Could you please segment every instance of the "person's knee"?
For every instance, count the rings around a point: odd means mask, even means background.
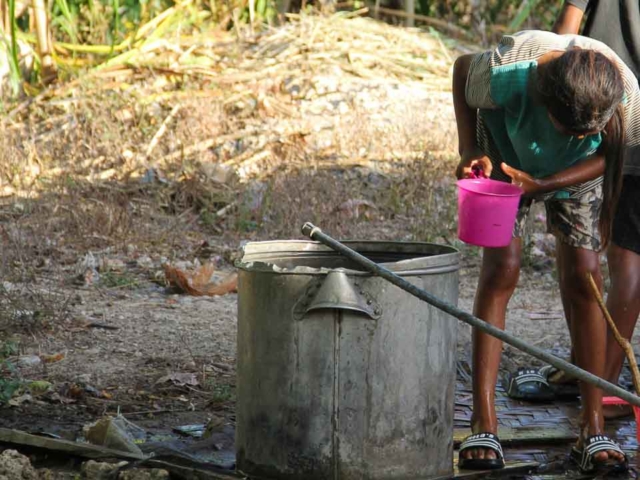
[[[610,295],[613,295],[616,301],[628,304],[635,304],[640,302],[640,256],[633,252],[615,246],[611,246],[608,252],[609,267],[611,282],[611,288]]]
[[[572,253],[571,258],[564,262],[561,267],[563,271],[561,277],[567,291],[574,295],[590,299],[595,300],[593,289],[591,285],[591,278],[595,281],[598,286],[602,283],[599,257],[597,253],[588,250],[576,249]]]
[[[520,261],[519,257],[513,256],[505,256],[500,258],[494,259],[489,263],[484,264],[481,279],[483,288],[488,288],[499,293],[511,293],[515,290],[519,277],[520,265]]]

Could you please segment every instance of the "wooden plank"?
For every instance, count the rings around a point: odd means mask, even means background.
[[[572,472],[567,472],[555,474],[549,474],[537,475],[535,476],[536,480],[581,480],[592,479],[594,478],[593,474],[583,474],[577,471],[570,471]]]
[[[3,428],[0,428],[0,443],[4,443],[42,449],[55,452],[91,459],[98,459],[117,458],[136,461],[147,457],[128,452],[124,452],[94,445],[74,442],[29,434],[21,431]]]
[[[121,459],[131,461],[134,465],[166,469],[178,478],[186,479],[237,480],[244,477],[234,471],[225,471],[217,466],[187,459],[179,458],[175,455],[158,455],[151,457],[110,449],[105,447],[34,435],[16,430],[0,428],[0,444],[9,445],[15,448],[33,448],[45,450],[49,452],[65,455],[97,460],[112,459]]]
[[[542,428],[538,425],[528,427],[500,428],[498,434],[503,447],[508,446],[531,445],[539,444],[560,443],[568,443],[576,441],[578,437],[577,432],[561,426]],[[458,447],[460,444],[470,433],[469,429],[454,429],[454,447]]]
[[[468,480],[480,479],[497,478],[519,474],[524,475],[534,470],[541,465],[537,462],[506,462],[505,467],[498,470],[477,470],[473,471],[469,470],[461,470],[457,468],[457,459],[454,466],[454,476],[447,476],[437,477],[429,480],[449,480],[453,479]]]

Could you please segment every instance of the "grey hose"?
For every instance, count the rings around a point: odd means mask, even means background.
[[[357,263],[373,274],[381,277],[418,298],[460,320],[488,334],[565,372],[578,379],[597,387],[610,394],[618,397],[633,405],[640,407],[640,397],[633,394],[556,356],[550,354],[519,339],[468,313],[463,311],[419,288],[404,279],[347,247],[324,233],[317,227],[307,222],[302,228],[302,233],[312,239],[320,242]]]

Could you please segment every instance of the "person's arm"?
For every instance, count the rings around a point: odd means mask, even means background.
[[[552,32],[559,34],[578,34],[580,29],[581,22],[588,2],[588,0],[579,0],[581,1],[570,3],[565,1],[561,11],[552,28]]]
[[[466,85],[472,60],[476,55],[471,54],[461,56],[455,61],[453,71],[453,83],[452,87],[454,108],[458,134],[459,145],[458,149],[461,159],[456,171],[457,178],[465,178],[471,176],[471,170],[473,166],[480,164],[484,170],[484,174],[488,177],[491,173],[492,165],[488,157],[483,154],[478,147],[476,135],[477,109],[469,105],[466,98]]]
[[[506,174],[512,178],[512,183],[521,187],[526,195],[533,195],[562,189],[574,185],[592,180],[604,174],[605,166],[605,160],[603,155],[598,152],[581,162],[555,174],[541,179],[537,179],[524,172],[511,167],[504,163],[502,165],[502,169]]]

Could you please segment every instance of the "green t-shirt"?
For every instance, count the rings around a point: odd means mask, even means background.
[[[547,109],[536,103],[529,91],[530,81],[536,76],[537,60],[527,60],[492,68],[490,74],[490,94],[498,109],[480,109],[480,114],[489,130],[502,158],[508,165],[526,172],[536,178],[547,177],[565,169],[596,152],[602,140],[600,134],[590,135],[580,138],[559,132],[548,117]]]

